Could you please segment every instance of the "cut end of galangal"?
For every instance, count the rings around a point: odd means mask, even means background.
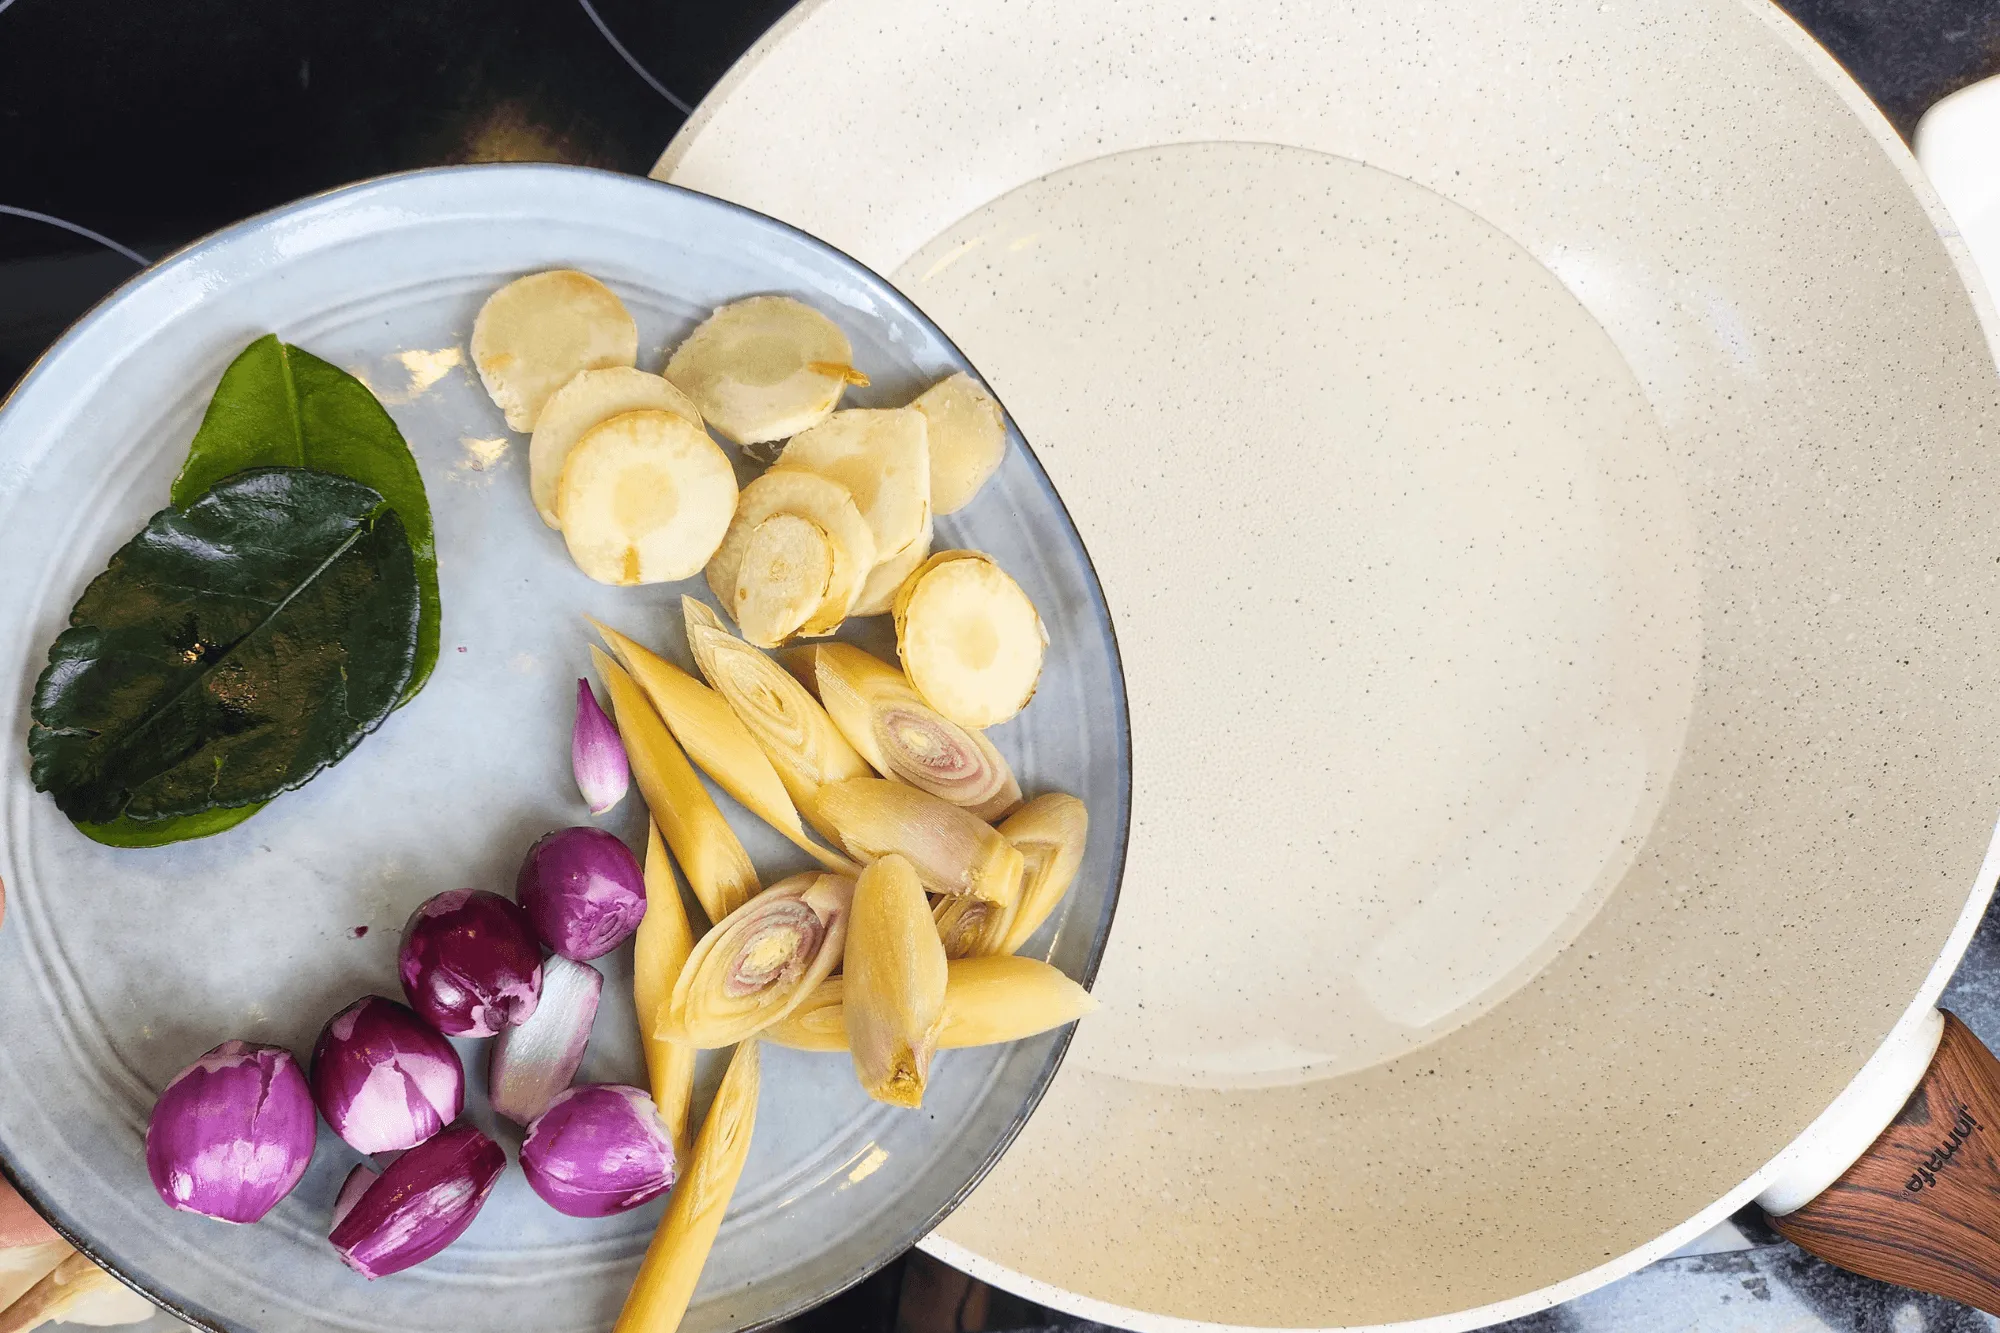
[[[645,410],[618,415],[586,432],[569,455],[558,490],[557,515],[572,557],[582,571],[599,582],[625,586],[681,580],[701,570],[723,540],[736,506],[735,474],[726,456],[702,430],[667,411]]]
[[[636,363],[637,325],[616,294],[591,275],[564,269],[528,275],[503,286],[486,300],[475,320],[470,341],[472,361],[490,397],[502,411],[511,430],[525,433],[533,430],[550,397],[581,371]]]

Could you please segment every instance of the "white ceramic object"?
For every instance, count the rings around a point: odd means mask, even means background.
[[[1981,271],[1990,294],[2000,282],[2000,77],[1993,77],[1959,90],[1934,105],[1920,121],[1914,139],[1915,152]]]
[[[719,303],[778,290],[815,304],[843,327],[874,384],[856,405],[892,405],[969,364],[887,283],[797,231],[721,202],[627,176],[557,167],[447,168],[351,187],[239,224],[144,273],[77,326],[31,371],[0,413],[0,733],[0,871],[9,901],[0,948],[0,1159],[28,1196],[80,1247],[196,1325],[238,1333],[593,1333],[610,1327],[665,1201],[611,1219],[568,1219],[541,1202],[511,1166],[465,1237],[431,1261],[372,1284],[345,1268],[326,1241],[333,1198],[356,1156],[323,1127],[313,1165],[298,1189],[257,1226],[230,1227],[166,1208],[148,1182],[140,1139],[155,1096],[180,1066],[229,1037],[283,1044],[304,1057],[325,1018],[361,993],[395,994],[398,932],[418,902],[462,884],[508,891],[530,842],[547,829],[591,822],[569,771],[577,677],[589,675],[590,614],[690,665],[679,628],[682,585],[608,588],[580,574],[531,505],[525,436],[508,433],[462,350],[484,297],[520,273],[574,265],[606,281],[637,318],[646,368]],[[354,371],[373,384],[413,447],[437,522],[444,648],[429,685],[340,764],[224,835],[154,850],[120,851],[87,842],[29,782],[24,758],[30,691],[71,604],[108,556],[160,508],[223,366],[267,330]],[[947,1211],[1013,1134],[1061,1055],[1062,1034],[940,1057],[921,1114],[868,1102],[846,1057],[768,1050],[754,1147],[685,1327],[691,1333],[750,1327],[817,1303],[903,1250]],[[1034,599],[1052,634],[1043,688],[1030,710],[993,736],[1028,789],[1077,791],[1092,807],[1091,841],[1071,899],[1033,945],[1080,978],[1093,970],[1116,891],[1126,803],[1127,743],[1115,652],[1089,565],[1043,473],[1018,441],[979,501],[940,525],[940,540],[992,550]],[[644,1083],[629,987],[631,953],[624,947],[598,961],[608,979],[580,1079]],[[729,803],[724,806],[767,882],[810,864],[792,846]],[[521,1135],[485,1105],[486,1042],[464,1041],[473,1119],[513,1152]],[[636,792],[601,822],[642,847],[644,810]],[[699,1111],[721,1069],[710,1060],[696,1092]],[[887,637],[881,618],[847,633]]]
[[[1062,489],[1103,577],[1126,662],[1135,730],[1134,825],[1124,911],[1098,987],[1105,1006],[1009,1157],[926,1245],[982,1278],[1073,1312],[1126,1327],[1469,1327],[1531,1312],[1667,1254],[1773,1183],[1777,1159],[1894,1032],[1915,1045],[1992,888],[2000,722],[1990,504],[2000,394],[1965,251],[1899,140],[1833,60],[1762,0],[1425,0],[1412,4],[806,0],[735,66],[668,149],[656,174],[798,222],[891,276],[977,360]]]

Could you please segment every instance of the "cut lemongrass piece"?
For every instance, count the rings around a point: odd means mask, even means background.
[[[837,836],[816,814],[814,803],[820,789],[828,783],[872,775],[871,769],[803,686],[767,655],[730,634],[706,604],[684,595],[683,610],[691,652],[707,680],[727,702],[772,763],[797,809],[827,838]]]
[[[670,1041],[659,1035],[677,980],[696,944],[667,847],[656,823],[649,822],[647,854],[644,867],[647,907],[634,938],[633,977],[634,1006],[646,1062],[652,1098],[675,1143],[677,1154],[684,1159],[689,1140],[689,1115],[696,1059],[695,1048]]]
[[[49,1323],[99,1327],[143,1323],[156,1311],[152,1305],[82,1253],[63,1247],[64,1257],[5,1309],[0,1309],[0,1333],[28,1333]]]
[[[58,1237],[43,1241],[34,1241],[0,1247],[0,1312],[5,1312],[21,1297],[51,1272],[67,1257],[75,1252],[69,1244]],[[25,1204],[14,1206],[25,1210]]]
[[[955,960],[1000,953],[1018,903],[1003,904],[991,902],[974,894],[941,897],[932,910],[936,928],[948,958]]]
[[[824,530],[808,518],[781,512],[762,521],[749,534],[738,573],[730,610],[746,640],[763,648],[777,647],[797,633],[824,602],[833,575],[834,549]]]
[[[760,1039],[792,1049],[821,1052],[844,1052],[848,1050],[844,1005],[846,979],[844,975],[833,975],[823,981],[782,1019],[760,1033]]]
[[[672,1333],[680,1326],[741,1174],[750,1146],[760,1090],[760,1050],[754,1040],[736,1048],[695,1143],[692,1156],[669,1198],[666,1213],[649,1246],[613,1333]]]
[[[624,586],[684,579],[701,570],[722,542],[738,501],[734,467],[706,432],[669,412],[643,409],[613,417],[588,430],[570,452],[558,483],[556,513],[572,558],[586,574],[600,582]]]
[[[861,591],[849,613],[851,618],[886,614],[891,611],[897,593],[904,581],[930,557],[933,538],[933,527],[928,521],[918,539],[896,555],[878,561],[864,582]]]
[[[581,371],[556,391],[547,401],[535,423],[529,449],[529,472],[532,499],[544,522],[558,528],[557,505],[558,484],[568,456],[585,433],[610,418],[637,410],[662,410],[680,417],[699,429],[704,424],[692,400],[663,377],[638,370],[628,364]]]
[[[901,671],[851,644],[827,643],[793,650],[793,661],[806,663],[800,677],[810,680],[823,708],[860,755],[881,775],[898,779],[969,810],[988,823],[1008,815],[1020,804],[1022,792],[1005,759],[984,735],[948,720],[924,702]]]
[[[751,536],[764,521],[778,514],[794,514],[810,520],[826,535],[834,562],[825,597],[801,627],[803,634],[830,634],[848,614],[876,560],[873,536],[849,492],[838,483],[802,470],[774,470],[757,477],[742,490],[731,526],[707,567],[707,580],[719,603],[732,607]]]
[[[526,276],[505,285],[486,300],[475,319],[470,340],[471,358],[490,397],[502,411],[511,430],[531,432],[550,398],[575,375],[586,370],[635,364],[637,348],[637,325],[618,297],[597,279],[573,270],[555,270]]]
[[[758,296],[721,306],[672,353],[663,373],[695,401],[709,425],[736,444],[752,444],[782,439],[813,426],[832,412],[849,382],[867,383],[853,368],[851,344],[836,324],[815,309],[787,296]]]
[[[698,943],[681,969],[656,1035],[692,1048],[711,1049],[741,1041],[784,1017],[843,961],[855,881],[839,876],[810,872],[774,884],[714,927]]]
[[[1088,835],[1088,813],[1082,801],[1057,792],[1037,797],[1000,825],[998,830],[1023,853],[1026,868],[1020,902],[999,952],[1014,953],[1035,933],[1066,895],[1081,863]]]
[[[637,682],[693,762],[747,808],[832,871],[853,874],[856,869],[850,862],[809,839],[779,773],[729,704],[715,690],[630,639],[594,620],[590,621]],[[672,837],[672,829],[662,827],[691,882],[695,875]]]
[[[956,1049],[1022,1040],[1070,1023],[1098,1007],[1089,993],[1057,968],[1039,960],[1006,954],[954,960],[948,963],[943,1025],[937,1049]],[[847,1050],[845,1011],[846,977],[829,977],[784,1019],[761,1034],[763,1039],[792,1049],[827,1052]]]
[[[614,713],[635,778],[651,813],[711,921],[720,920],[759,891],[756,870],[727,821],[638,682],[606,654],[592,646],[592,659],[612,699]]]
[[[945,894],[973,894],[1002,905],[1017,901],[1024,864],[1022,855],[1007,839],[968,811],[909,785],[880,778],[856,778],[823,786],[816,803],[817,813],[834,830],[842,847],[863,864],[892,853],[907,858],[927,888]]]
[[[933,510],[937,515],[948,515],[967,505],[1004,460],[1007,441],[1003,414],[998,403],[972,377],[959,372],[933,386],[910,405],[926,417]]]
[[[1020,1040],[1075,1021],[1098,1006],[1090,994],[1060,970],[1041,960],[1005,955],[970,958],[949,964],[945,1028],[940,1040],[940,1048],[961,1048]]]
[[[817,425],[790,438],[774,467],[803,470],[837,482],[850,493],[870,528],[878,561],[902,552],[927,532],[931,510],[929,461],[924,414],[910,408],[841,410]]]
[[[1048,637],[1038,613],[1019,585],[994,562],[983,556],[973,559],[955,559],[916,573],[900,618],[898,650],[912,684],[935,710],[965,727],[987,727],[1015,717],[1033,695],[1042,667]]]
[[[947,960],[917,874],[905,858],[889,854],[865,868],[853,893],[853,917],[844,965],[844,1017],[850,1052],[862,1089],[879,1102],[909,1108],[920,1107],[944,1018]]]

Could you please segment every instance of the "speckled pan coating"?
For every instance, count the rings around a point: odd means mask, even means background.
[[[1472,1326],[1553,1303],[1665,1252],[1753,1194],[1760,1169],[1827,1104],[1888,1032],[1934,1000],[1992,889],[2000,774],[2000,578],[1991,515],[2000,391],[1959,246],[1898,140],[1830,59],[1769,5],[1725,0],[1061,5],[979,0],[808,0],[733,69],[667,151],[657,174],[788,218],[890,273],[980,364],[1060,486],[1104,575],[1133,697],[1135,813],[1127,899],[1101,981],[1105,1008],[1010,1156],[929,1243],[942,1255],[1046,1302],[1129,1326]],[[1483,522],[1480,489],[1516,524]]]

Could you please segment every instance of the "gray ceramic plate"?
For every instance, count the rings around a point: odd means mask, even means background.
[[[324,1129],[311,1172],[263,1223],[236,1229],[165,1209],[146,1180],[140,1138],[154,1095],[180,1066],[225,1037],[281,1043],[304,1053],[324,1018],[359,993],[396,993],[392,961],[406,914],[427,895],[462,884],[506,890],[525,847],[546,828],[587,821],[566,769],[574,680],[587,672],[585,612],[686,659],[673,608],[683,588],[608,589],[580,575],[529,504],[522,437],[510,435],[460,354],[483,297],[515,274],[561,265],[587,269],[617,289],[638,320],[645,368],[716,303],[755,292],[793,292],[837,319],[875,383],[850,402],[897,405],[938,376],[970,366],[929,320],[880,278],[812,238],[743,208],[647,181],[568,168],[509,165],[425,172],[341,190],[247,222],[158,265],[81,322],[32,372],[0,414],[0,720],[0,866],[10,908],[0,942],[0,1154],[18,1185],[67,1233],[130,1282],[195,1323],[228,1330],[583,1331],[609,1327],[662,1207],[593,1222],[556,1215],[510,1170],[466,1237],[431,1263],[370,1285],[340,1265],[325,1241],[332,1195],[356,1156]],[[358,373],[379,392],[414,447],[437,515],[444,610],[442,661],[425,691],[336,768],[228,834],[163,850],[117,851],[85,841],[27,781],[24,746],[30,687],[72,602],[114,549],[159,508],[221,369],[248,341],[268,330]],[[902,1113],[863,1099],[843,1058],[770,1050],[752,1155],[686,1325],[690,1331],[751,1327],[811,1305],[881,1264],[933,1227],[1003,1151],[1052,1077],[1064,1036],[941,1056],[924,1110]],[[992,550],[1038,603],[1053,644],[1033,707],[994,734],[1030,791],[1058,788],[1082,795],[1095,817],[1078,887],[1032,948],[1081,979],[1092,975],[1112,916],[1125,837],[1129,764],[1124,693],[1106,609],[1080,540],[1041,468],[1017,436],[1003,469],[973,505],[939,524],[939,543]],[[610,980],[582,1077],[643,1082],[629,1003],[629,949],[602,960]],[[778,838],[726,804],[767,879],[803,867]],[[635,842],[643,819],[635,797],[607,822]],[[464,1045],[480,1108],[483,1051]]]

